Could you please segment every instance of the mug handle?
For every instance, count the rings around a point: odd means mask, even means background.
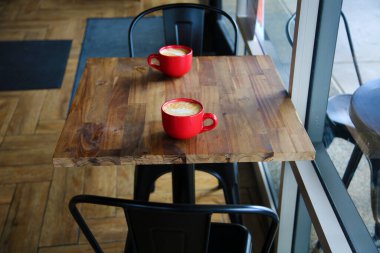
[[[159,61],[158,58],[158,54],[151,54],[150,56],[149,54],[147,61],[148,65],[149,65],[154,68],[161,71],[160,67],[161,66],[153,63],[152,62],[153,59],[157,59],[157,61]]]
[[[215,115],[211,113],[205,113],[203,116],[203,121],[205,121],[207,119],[211,119],[213,122],[214,123],[208,126],[204,126],[203,124],[203,127],[201,131],[201,133],[204,132],[209,131],[213,129],[217,126],[218,122],[218,120],[216,116],[217,115]]]

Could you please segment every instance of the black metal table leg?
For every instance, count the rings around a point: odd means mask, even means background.
[[[194,164],[173,164],[172,176],[173,198],[173,203],[186,203],[195,204],[195,189],[194,168]]]

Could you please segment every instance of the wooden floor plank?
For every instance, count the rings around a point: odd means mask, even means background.
[[[51,148],[47,147],[45,148],[41,148],[21,150],[2,150],[0,153],[0,160],[2,166],[10,166],[27,165],[31,165],[52,164],[52,155],[54,151]]]
[[[8,31],[3,31],[6,33],[0,33],[0,40],[3,41],[18,41],[23,40],[25,36],[25,32],[23,31],[8,29],[2,29]]]
[[[38,182],[51,181],[53,173],[53,167],[50,163],[45,165],[41,165],[21,166],[0,166],[0,190],[1,188],[1,184],[20,183],[34,182]]]
[[[77,252],[86,253],[92,253],[94,252],[89,243],[84,243],[86,244],[74,245],[57,246],[51,247],[42,247],[39,249],[39,253],[79,253]],[[122,253],[124,249],[125,244],[124,240],[123,242],[119,242],[103,243],[102,246],[105,252],[110,253]]]
[[[76,243],[78,240],[78,235],[79,231],[68,209],[68,203],[72,196],[83,193],[84,183],[85,168],[69,168],[65,169],[55,169],[54,171],[52,183],[49,195],[49,198],[43,224],[40,242],[40,246],[50,246]]]
[[[5,184],[1,185],[0,183],[0,205],[6,204],[10,204],[13,197],[16,186],[15,184],[10,184],[8,181],[8,184]]]
[[[98,166],[86,168],[85,172],[84,189],[84,194],[95,194],[99,195],[112,197],[116,197],[116,186],[117,166]],[[82,207],[82,211],[84,216],[88,218],[95,218],[108,217],[115,216],[115,208],[107,207],[97,205],[99,206]]]
[[[134,175],[134,166],[132,165],[127,165],[123,166],[117,166],[117,179],[116,177],[117,183],[117,197],[124,198],[129,198],[133,196]]]
[[[45,134],[23,135],[6,135],[0,147],[0,150],[15,150],[26,149],[41,148],[45,148],[54,149],[56,145],[57,141],[59,137],[59,133],[54,133],[56,134]]]
[[[42,40],[46,39],[47,32],[47,28],[39,28],[41,29],[29,30],[29,31],[25,33],[23,40]]]
[[[75,34],[75,30],[77,29],[77,21],[72,19],[68,20],[60,21],[54,21],[50,22],[47,31],[46,38],[51,40],[55,39],[68,40],[72,40],[73,38],[73,34]]]
[[[0,98],[0,144],[1,144],[6,133],[8,129],[9,124],[12,118],[16,108],[18,102],[18,98]]]
[[[8,217],[9,204],[2,204],[4,205],[0,205],[0,236],[3,232],[5,223]]]
[[[55,134],[60,133],[63,127],[65,121],[62,119],[47,119],[45,120],[40,118],[40,119],[36,128],[35,134]]]
[[[41,111],[40,120],[47,120],[45,119],[54,120],[60,120],[66,117],[68,109],[69,97],[70,96],[67,94],[71,93],[66,91],[64,92],[63,93],[63,88],[62,86],[60,90],[52,90],[48,91],[46,95],[46,99],[43,105],[42,106]],[[70,78],[69,82],[71,86],[74,82],[74,78]],[[65,79],[63,82],[65,83]]]
[[[36,91],[25,91],[20,97],[18,105],[10,123],[8,133],[13,135],[22,134],[33,134],[37,125],[42,105],[44,101],[46,94],[46,90],[40,90]]]
[[[0,20],[4,20],[8,21],[10,20],[14,20],[18,12],[19,12],[19,8],[17,6],[13,6],[10,4],[7,5],[2,8],[2,9],[0,17]]]
[[[43,183],[29,183],[21,184],[17,186],[14,198],[10,206],[8,217],[5,223],[4,230],[0,239],[0,252],[16,253],[23,252],[37,252],[38,244],[45,207],[50,183],[48,181]]]

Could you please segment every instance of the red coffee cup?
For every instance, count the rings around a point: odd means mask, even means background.
[[[193,52],[191,48],[186,46],[180,45],[168,45],[170,46],[165,46],[160,49],[158,54],[152,54],[148,57],[147,61],[150,66],[160,71],[169,76],[174,77],[180,77],[184,75],[189,72],[192,66],[192,56]],[[152,62],[153,59],[155,59],[160,63],[158,64]]]
[[[161,110],[163,127],[166,133],[170,136],[177,139],[187,139],[195,136],[203,132],[209,131],[213,129],[217,126],[218,122],[217,118],[214,114],[210,113],[204,113],[203,105],[200,102],[193,99],[185,98],[176,98],[178,99],[173,99],[166,102],[162,105]],[[210,119],[214,122],[208,126],[203,125],[206,119]]]

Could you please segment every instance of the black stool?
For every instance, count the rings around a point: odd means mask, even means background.
[[[196,169],[209,173],[216,177],[219,182],[219,186],[223,189],[225,200],[227,204],[239,204],[240,202],[238,178],[238,167],[237,163],[218,163],[216,164],[196,164]],[[150,194],[154,189],[154,183],[159,177],[176,169],[184,169],[179,165],[172,164],[174,165],[138,165],[135,170],[134,193],[134,200],[148,201]],[[187,186],[176,184],[173,179],[173,192],[176,191],[175,187],[193,187],[188,191],[195,192],[194,188],[194,184],[190,182]],[[234,214],[230,214],[230,218],[232,222],[241,224],[242,223],[240,215]]]
[[[380,115],[379,111],[380,105],[380,78],[366,83],[356,90],[352,97],[350,107],[350,116],[355,126],[358,135],[353,137],[358,138],[357,141],[360,145],[363,152],[366,156],[368,158],[371,171],[371,203],[372,211],[375,222],[375,233],[374,238],[379,241],[380,237]]]

